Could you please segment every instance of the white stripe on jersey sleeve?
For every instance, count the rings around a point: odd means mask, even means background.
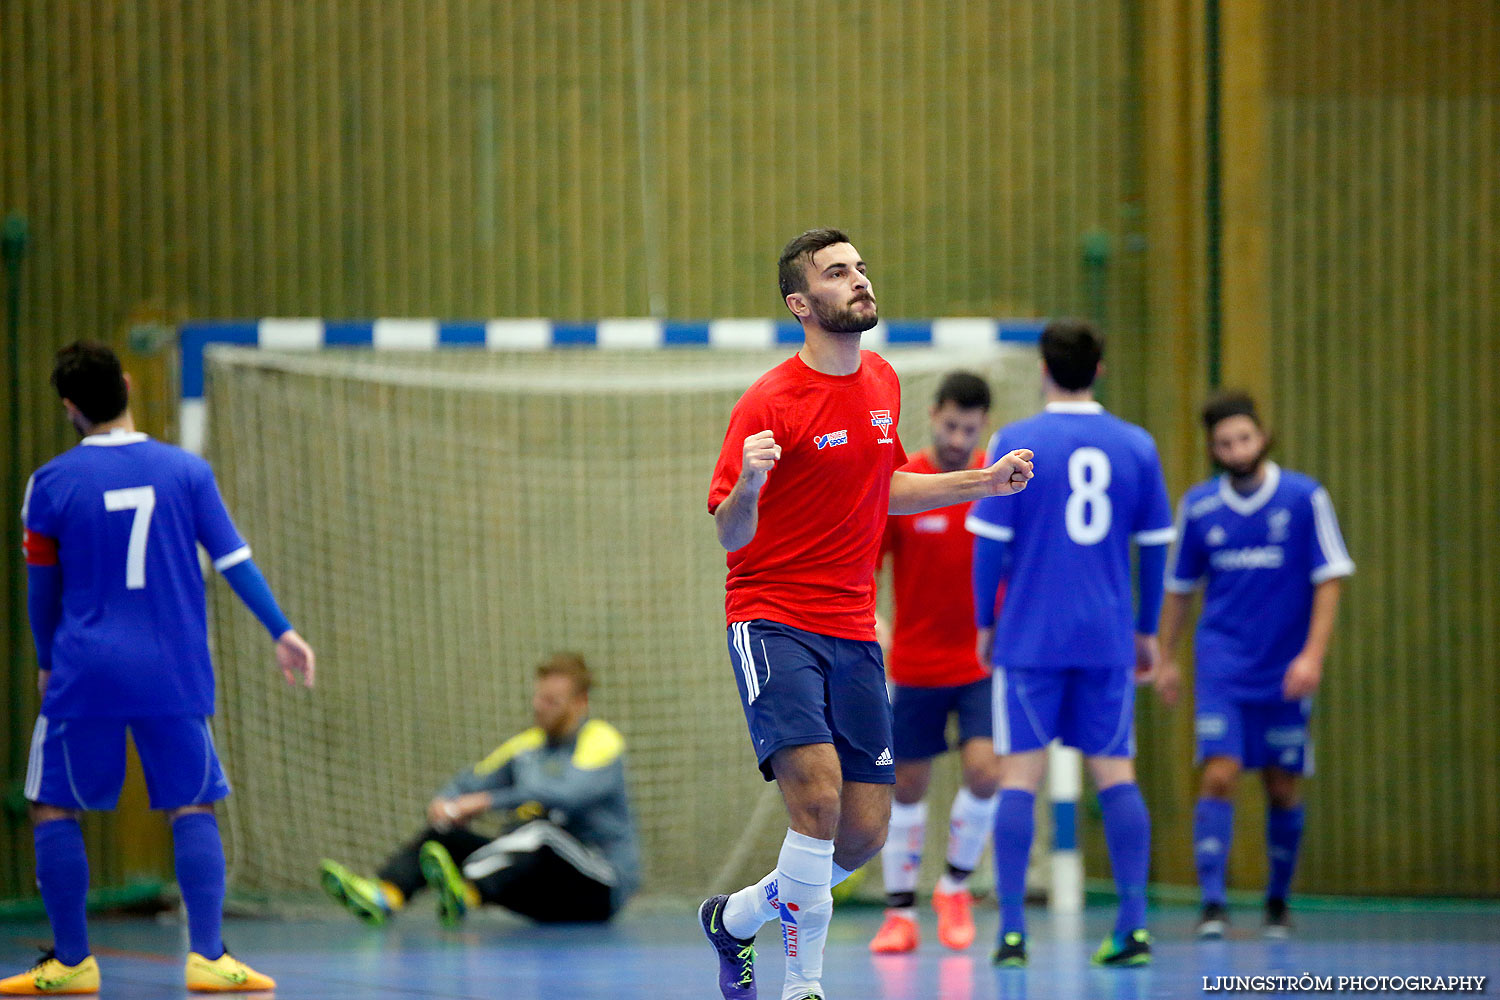
[[[1321,485],[1311,496],[1311,500],[1318,543],[1326,562],[1313,571],[1310,578],[1315,585],[1328,580],[1353,574],[1355,567],[1344,544],[1333,509],[1330,496]]]
[[[247,544],[213,561],[214,569],[220,573],[251,558],[251,549]]]
[[[1008,542],[1012,540],[1015,534],[1012,527],[994,525],[971,514],[966,518],[965,527],[970,533],[997,541]]]
[[[21,509],[21,519],[23,527],[25,527],[29,513],[29,505],[33,489],[35,476],[33,473],[28,479],[25,487]]]
[[[1170,542],[1171,546],[1167,556],[1167,566],[1164,587],[1168,593],[1190,593],[1196,589],[1199,581],[1182,579],[1174,574],[1179,561],[1181,545],[1186,533],[1186,522],[1189,514],[1188,499],[1185,495],[1178,505],[1177,519],[1172,530],[1173,536]]]
[[[1172,544],[1178,536],[1176,526],[1137,532],[1132,537],[1136,544],[1142,546],[1155,546]]]

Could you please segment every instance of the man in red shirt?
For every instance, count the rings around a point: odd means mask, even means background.
[[[865,265],[845,233],[819,228],[792,239],[778,261],[782,300],[804,328],[802,350],[757,380],[735,405],[707,501],[727,557],[726,610],[730,656],[761,772],[780,786],[790,823],[775,869],[756,884],[703,902],[699,919],[719,959],[719,987],[726,1000],[755,999],[753,937],[764,923],[780,917],[787,964],[783,1000],[823,1000],[822,957],[832,905],[830,888],[879,850],[886,834],[894,776],[890,712],[880,651],[874,636],[874,570],[887,513],[912,513],[1023,489],[1031,474],[1031,452],[1017,449],[987,468],[927,476],[898,472],[907,459],[895,430],[900,412],[899,381],[887,361],[860,348],[860,335],[877,323],[876,302]]]
[[[951,808],[946,870],[932,896],[941,944],[958,951],[970,947],[975,932],[966,880],[977,865],[992,827],[999,772],[993,745],[990,671],[977,660],[972,581],[972,537],[964,526],[970,504],[965,503],[922,514],[889,517],[881,550],[892,557],[895,619],[888,655],[894,725],[895,800],[882,860],[888,912],[870,947],[876,954],[914,951],[920,939],[913,905],[927,822],[926,794],[931,774],[931,759],[949,749],[945,734],[950,714],[957,714],[963,781]],[[976,449],[986,425],[991,400],[989,386],[973,372],[954,371],[943,378],[930,411],[932,444],[913,457],[901,471],[927,475],[983,467],[984,452]]]

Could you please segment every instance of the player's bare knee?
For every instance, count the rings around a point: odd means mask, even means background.
[[[832,840],[839,830],[840,812],[840,798],[836,785],[825,788],[800,788],[794,798],[788,795],[787,806],[792,829],[817,839]]]
[[[77,819],[80,815],[78,811],[59,807],[43,803],[34,802],[29,804],[28,813],[33,826],[37,826],[47,822],[63,819]]]
[[[1266,768],[1263,773],[1263,779],[1269,804],[1276,809],[1291,809],[1300,805],[1300,787],[1297,775],[1274,768]]]
[[[930,775],[930,764],[925,761],[918,763],[897,763],[893,796],[895,801],[904,805],[910,805],[921,801],[925,796],[928,788]]]
[[[1214,757],[1205,762],[1202,774],[1200,791],[1201,797],[1210,799],[1229,800],[1233,798],[1236,791],[1240,767],[1237,761],[1226,757]]]
[[[202,813],[213,814],[215,810],[212,803],[178,807],[164,811],[170,823],[183,816],[195,813]]]
[[[851,871],[862,866],[880,852],[885,843],[888,825],[868,826],[860,825],[853,828],[846,826],[840,830],[835,843],[835,861],[841,866]]]
[[[1000,776],[997,768],[989,766],[980,766],[976,767],[965,767],[963,773],[963,784],[974,797],[981,799],[987,799],[995,795],[1000,785]]]

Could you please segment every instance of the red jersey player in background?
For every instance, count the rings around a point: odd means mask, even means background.
[[[946,733],[950,715],[957,714],[962,783],[951,806],[946,870],[932,896],[940,943],[955,950],[968,949],[975,936],[967,879],[978,865],[993,822],[999,774],[992,738],[991,676],[977,658],[971,577],[973,541],[964,524],[970,504],[963,503],[929,512],[888,518],[881,554],[891,556],[894,588],[894,630],[887,651],[893,713],[894,801],[882,862],[888,915],[870,944],[872,953],[910,953],[920,942],[915,910],[915,889],[924,846],[932,758],[949,750]],[[956,371],[944,376],[929,412],[932,443],[903,466],[904,473],[931,474],[983,467],[982,437],[992,401],[988,384],[972,372]]]
[[[879,850],[886,836],[894,771],[882,656],[874,634],[874,572],[887,513],[914,513],[985,497],[1019,493],[1031,476],[1031,453],[1023,448],[1002,456],[990,468],[921,476],[897,471],[907,460],[896,432],[900,406],[898,377],[880,355],[860,349],[860,335],[877,323],[876,301],[864,262],[842,231],[820,228],[793,239],[779,257],[778,279],[784,303],[803,327],[805,341],[799,352],[761,377],[734,405],[707,502],[727,557],[726,616],[730,657],[758,764],[766,779],[778,782],[790,822],[775,869],[754,885],[705,900],[698,913],[719,963],[719,987],[726,1000],[755,1000],[753,937],[764,923],[780,918],[787,967],[781,1000],[823,1000],[822,961],[832,904],[831,887]]]

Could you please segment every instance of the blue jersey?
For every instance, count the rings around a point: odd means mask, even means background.
[[[1206,578],[1207,583],[1195,641],[1197,686],[1209,685],[1237,700],[1280,700],[1282,680],[1289,665],[1305,644],[1310,624],[1313,590],[1318,583],[1352,574],[1355,568],[1345,547],[1329,495],[1314,479],[1267,462],[1263,484],[1249,497],[1236,493],[1224,476],[1197,485],[1185,495],[1178,510],[1178,540],[1170,557],[1166,587],[1169,592],[1190,593]]]
[[[37,636],[38,647],[49,646],[51,675],[41,712],[49,718],[211,715],[214,707],[214,682],[207,642],[204,583],[195,544],[200,542],[221,571],[248,559],[250,552],[227,514],[211,469],[205,460],[139,432],[93,435],[37,470],[28,484],[22,517],[29,536],[39,536],[61,570],[61,615],[52,637]]]
[[[1016,447],[1034,451],[1034,475],[1023,492],[1013,496],[987,498],[975,504],[966,523],[974,534],[1007,543],[1011,562],[1008,588],[996,630],[995,664],[1009,669],[1133,667],[1135,659],[1130,543],[1164,546],[1172,540],[1173,525],[1164,477],[1154,441],[1147,431],[1105,412],[1098,403],[1050,403],[1041,414],[1000,429],[989,444],[988,463]]]

